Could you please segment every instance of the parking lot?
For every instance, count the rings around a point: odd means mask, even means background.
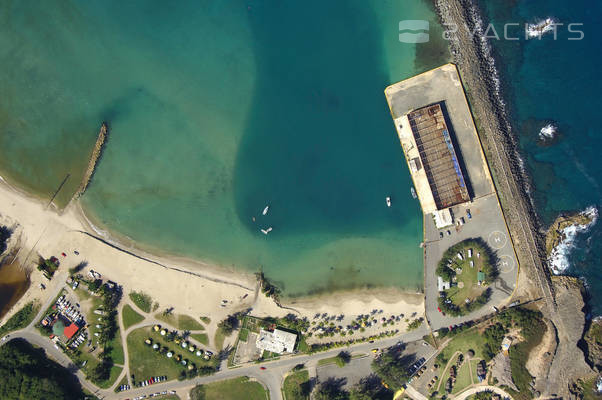
[[[332,378],[344,382],[343,388],[350,389],[361,381],[360,380],[368,375],[372,369],[371,365],[378,352],[399,349],[401,356],[409,356],[413,363],[423,359],[426,363],[435,353],[435,349],[429,344],[422,340],[405,343],[389,348],[381,349],[377,349],[377,353],[372,353],[351,359],[349,363],[342,367],[338,367],[332,364],[317,367],[317,374],[319,382],[323,382],[328,379]],[[417,372],[422,367],[413,369],[412,373],[417,374]],[[412,367],[409,364],[408,368]]]
[[[462,226],[455,225],[439,231],[429,216],[425,217],[425,286],[426,300],[425,305],[427,317],[433,330],[467,321],[493,312],[493,306],[498,306],[509,298],[515,288],[517,276],[518,266],[510,238],[495,194],[490,194],[463,205],[453,207],[452,210],[456,218],[464,218],[465,222]],[[437,285],[436,267],[444,252],[451,246],[461,241],[470,238],[482,238],[492,249],[499,260],[497,267],[500,275],[491,286],[492,291],[490,301],[480,309],[461,317],[455,317],[443,316],[437,309],[438,290]],[[472,219],[466,216],[469,208]]]

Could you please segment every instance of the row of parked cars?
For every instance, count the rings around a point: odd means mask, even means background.
[[[421,369],[426,360],[424,357],[422,357],[411,365],[409,369],[410,376],[411,375],[412,375]]]
[[[119,392],[128,390],[130,389],[130,385],[128,384],[124,384],[126,385],[121,385],[119,388]]]
[[[154,377],[149,378],[151,379],[141,381],[139,384],[140,387],[143,387],[154,384],[155,383],[166,381],[167,377],[165,376],[158,376]]]
[[[139,400],[143,399],[148,398],[165,395],[170,394],[176,394],[176,391],[174,390],[170,390],[169,392],[167,391],[158,392],[147,395],[143,395],[136,397],[133,399],[131,400]]]

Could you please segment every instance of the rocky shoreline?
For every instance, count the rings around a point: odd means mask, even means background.
[[[458,67],[478,131],[498,193],[499,198],[518,258],[523,279],[518,292],[524,299],[543,298],[542,313],[554,326],[557,346],[544,375],[536,377],[536,384],[542,396],[569,397],[569,382],[591,371],[585,362],[585,354],[576,346],[583,336],[584,321],[582,288],[569,278],[556,278],[552,281],[547,262],[546,242],[530,194],[529,182],[511,125],[508,120],[506,106],[502,96],[499,78],[490,46],[483,32],[484,23],[479,8],[474,0],[435,0],[435,7],[441,23],[445,26],[458,27],[448,40],[454,64]]]

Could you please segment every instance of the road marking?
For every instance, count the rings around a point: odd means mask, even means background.
[[[488,241],[491,247],[495,249],[499,249],[503,248],[506,244],[507,243],[507,239],[506,235],[502,232],[498,231],[494,231],[489,234]]]
[[[511,257],[507,255],[502,255],[500,258],[500,263],[499,261],[500,268],[500,272],[503,273],[509,273],[513,271],[515,264],[514,259]]]

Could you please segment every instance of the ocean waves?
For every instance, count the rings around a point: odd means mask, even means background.
[[[555,275],[564,274],[570,266],[569,256],[570,256],[572,250],[576,247],[575,242],[578,235],[587,232],[596,223],[599,216],[599,210],[594,206],[589,206],[583,211],[577,214],[582,217],[586,217],[587,223],[574,223],[565,227],[559,232],[561,239],[557,245],[552,250],[548,258],[548,263],[549,267]]]

